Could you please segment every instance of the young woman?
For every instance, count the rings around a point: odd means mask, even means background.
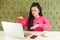
[[[22,16],[18,17],[17,22],[17,23],[21,23],[23,26],[24,27],[28,27],[28,30],[31,31],[41,31],[48,30],[52,27],[51,26],[48,20],[44,15],[43,17],[42,10],[42,9],[38,2],[34,2],[34,4],[33,2],[30,8],[30,10],[29,17],[26,17],[25,20]]]

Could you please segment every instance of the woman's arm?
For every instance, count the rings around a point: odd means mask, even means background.
[[[20,23],[24,26],[22,27],[26,27],[28,25],[27,21],[28,23],[28,17],[27,17],[23,20],[19,18],[17,18],[17,23]]]
[[[39,25],[39,26],[34,29],[34,30],[38,31],[41,30],[41,31],[45,30],[49,30],[51,27],[51,25],[48,20],[44,15],[42,18],[43,23]]]

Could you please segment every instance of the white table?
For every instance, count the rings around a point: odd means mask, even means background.
[[[0,40],[60,40],[60,32],[56,31],[49,31],[50,36],[46,37],[41,36],[41,34],[44,32],[35,32],[25,31],[27,34],[27,32],[33,34],[37,34],[39,36],[35,39],[31,39],[27,38],[23,39],[14,38],[6,36],[5,36],[3,31],[0,31]]]

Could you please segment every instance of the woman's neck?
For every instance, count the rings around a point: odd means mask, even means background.
[[[41,16],[37,15],[39,16],[35,16],[34,18],[39,18]]]

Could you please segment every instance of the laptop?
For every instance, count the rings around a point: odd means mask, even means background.
[[[1,21],[2,25],[5,35],[18,38],[26,38],[26,36],[28,37],[32,34],[26,33],[28,34],[24,34],[23,27],[21,23],[16,23],[3,21],[2,22]],[[25,35],[25,36],[24,37],[24,35]]]

